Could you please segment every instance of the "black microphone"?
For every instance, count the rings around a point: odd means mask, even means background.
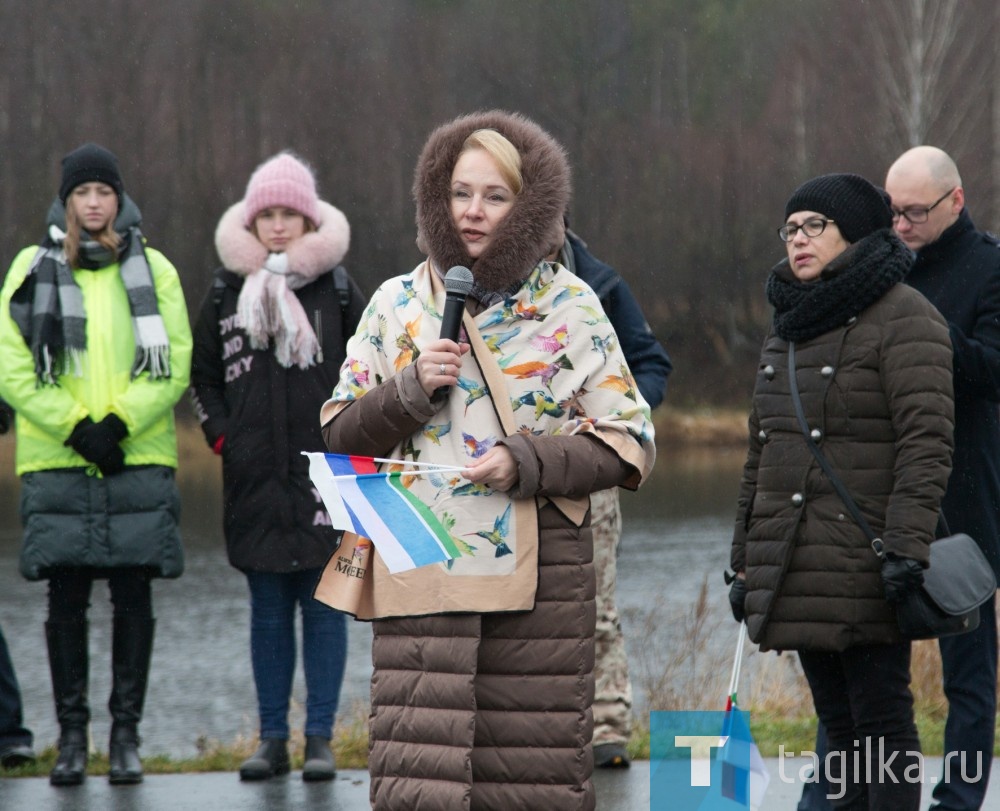
[[[473,286],[473,274],[469,269],[461,266],[454,266],[447,273],[445,277],[446,298],[440,333],[440,337],[458,342],[466,299]],[[450,386],[442,386],[435,390],[435,396],[448,393]]]
[[[445,305],[440,333],[440,337],[458,342],[462,319],[465,309],[466,298],[471,291],[473,284],[473,275],[469,269],[461,266],[454,266],[447,273],[444,280],[446,291]]]

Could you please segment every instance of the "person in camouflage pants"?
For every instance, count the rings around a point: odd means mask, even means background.
[[[618,548],[620,544],[621,519],[618,489],[598,491],[591,496],[591,514],[594,549],[594,564],[597,583],[597,619],[595,635],[595,661],[594,748],[610,745],[616,747],[611,756],[621,758],[621,766],[627,765],[627,756],[616,750],[625,747],[631,728],[632,691],[623,634],[615,601]]]
[[[621,519],[618,488],[591,494],[591,517],[597,585],[597,621],[595,639],[595,687],[593,748],[596,768],[624,768],[630,766],[626,747],[632,728],[632,693],[625,646],[615,599],[617,559],[621,535]],[[662,402],[672,367],[669,357],[652,332],[627,284],[613,269],[590,254],[585,243],[569,229],[567,224],[564,245],[554,258],[588,284],[597,294],[616,333],[632,374],[643,397],[652,410]]]

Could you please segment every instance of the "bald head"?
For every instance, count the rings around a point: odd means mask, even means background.
[[[885,188],[891,198],[897,233],[911,249],[917,250],[936,241],[945,230],[956,221],[964,206],[964,192],[958,168],[949,155],[939,148],[928,146],[917,146],[902,154],[892,165],[887,173]],[[915,219],[920,219],[926,213],[927,221],[914,223],[899,212],[907,213]]]
[[[960,187],[962,183],[957,166],[948,154],[939,148],[925,145],[915,147],[905,152],[893,163],[888,172],[886,184],[897,177],[915,177],[928,180],[943,193],[955,187]]]

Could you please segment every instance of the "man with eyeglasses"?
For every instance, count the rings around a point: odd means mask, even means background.
[[[941,508],[950,532],[964,532],[977,540],[1000,577],[1000,346],[1000,246],[997,239],[978,230],[967,212],[961,178],[953,160],[943,150],[923,145],[905,152],[888,170],[885,187],[891,198],[894,227],[900,237],[917,255],[906,281],[929,299],[948,321],[954,350],[955,442],[953,469]],[[944,738],[945,763],[952,763],[933,790],[936,811],[963,811],[981,808],[989,779],[994,741],[998,650],[994,598],[982,606],[978,630],[939,640],[944,676],[944,692],[950,704]]]

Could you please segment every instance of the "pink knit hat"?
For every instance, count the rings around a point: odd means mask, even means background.
[[[319,209],[314,176],[308,167],[290,153],[283,152],[263,163],[254,171],[248,183],[244,199],[244,225],[249,228],[261,210],[274,206],[283,206],[301,213],[315,225],[319,225]]]

